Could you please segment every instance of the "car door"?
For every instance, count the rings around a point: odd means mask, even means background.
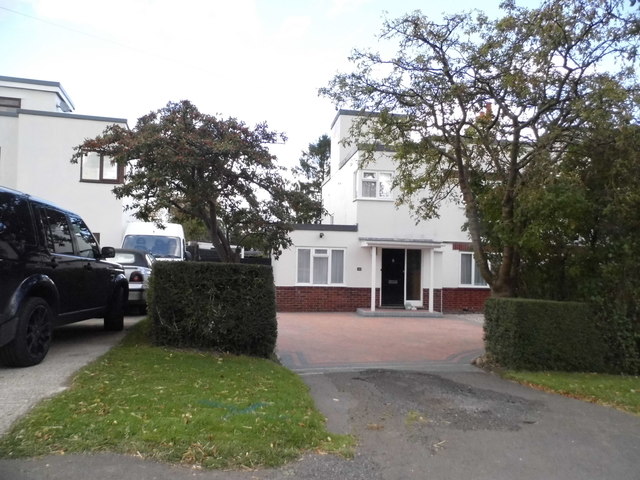
[[[84,300],[83,296],[85,276],[83,270],[82,260],[75,255],[73,238],[66,214],[63,212],[44,204],[34,204],[36,215],[45,243],[46,250],[42,256],[40,266],[42,273],[46,274],[55,284],[59,297],[59,313],[61,322],[64,323],[64,317],[84,308]]]
[[[84,284],[84,305],[85,309],[94,309],[98,310],[102,309],[106,306],[110,292],[111,284],[111,277],[113,274],[113,265],[108,262],[100,260],[100,253],[99,246],[92,233],[80,217],[73,214],[68,214],[72,235],[75,243],[76,255],[80,258],[83,266]]]

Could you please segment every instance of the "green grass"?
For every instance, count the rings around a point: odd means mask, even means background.
[[[166,462],[195,465],[207,468],[251,468],[277,466],[308,451],[317,451],[350,454],[354,441],[351,437],[328,434],[325,428],[325,420],[315,408],[306,386],[295,374],[269,360],[237,356],[204,354],[200,352],[171,350],[150,346],[146,338],[148,325],[144,322],[137,325],[122,343],[100,359],[77,374],[70,389],[53,398],[43,402],[17,423],[0,441],[0,457],[17,457],[106,451],[134,455]]]
[[[501,374],[505,377],[530,386],[599,404],[609,406],[638,415],[640,415],[640,376],[623,376],[587,373],[543,372],[506,371]]]

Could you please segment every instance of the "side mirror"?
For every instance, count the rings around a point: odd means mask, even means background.
[[[102,247],[101,252],[101,257],[104,258],[114,258],[116,253],[114,247]]]
[[[187,251],[183,252],[185,253],[185,260],[190,261],[192,260],[192,256],[191,252]]]

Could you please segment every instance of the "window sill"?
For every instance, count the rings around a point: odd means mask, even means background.
[[[386,202],[394,202],[394,198],[388,197],[390,198],[368,197],[357,197],[353,200],[357,201],[361,200],[365,201]]]
[[[105,184],[119,184],[124,183],[120,180],[96,180],[80,179],[80,182],[83,183]]]
[[[319,284],[301,283],[297,283],[296,282],[295,287],[346,287],[346,284],[342,283],[343,284]]]
[[[488,285],[482,285],[464,284],[459,284],[458,288],[463,288],[482,289],[490,289],[490,286]]]

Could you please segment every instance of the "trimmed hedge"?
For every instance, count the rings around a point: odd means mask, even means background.
[[[155,262],[151,278],[148,300],[148,308],[152,321],[152,340],[157,345],[185,348],[209,349],[269,358],[275,350],[277,331],[275,292],[272,269],[268,266],[219,263],[181,262]]]
[[[502,367],[519,370],[552,370],[598,372],[605,371],[604,356],[604,344],[598,331],[595,318],[589,306],[583,303],[511,298],[489,298],[485,304],[485,345],[487,354]]]

